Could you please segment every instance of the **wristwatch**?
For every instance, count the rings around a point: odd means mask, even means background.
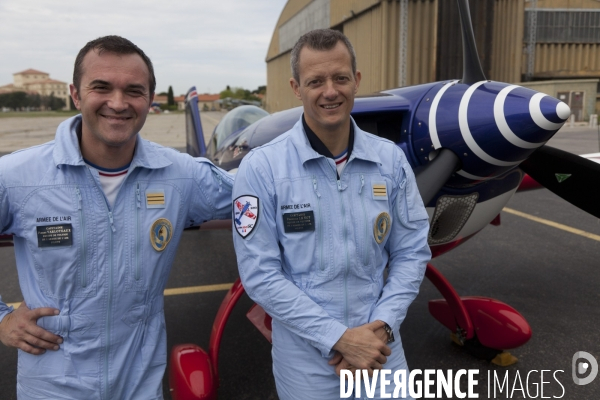
[[[395,341],[393,332],[391,327],[386,323],[384,325],[384,329],[388,336],[388,340],[387,343],[390,343]]]

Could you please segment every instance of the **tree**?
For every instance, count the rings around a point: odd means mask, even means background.
[[[167,101],[167,105],[170,106],[174,106],[175,104],[173,91],[172,86],[169,86],[168,90]]]
[[[227,88],[220,93],[220,98],[223,99],[230,98],[234,99],[238,99],[252,101],[259,101],[261,100],[248,90],[238,87],[231,88],[227,84]]]

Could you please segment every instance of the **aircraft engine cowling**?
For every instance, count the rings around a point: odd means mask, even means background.
[[[463,84],[455,80],[441,83],[433,88],[424,96],[417,109],[411,127],[413,148],[420,163],[424,165],[434,158],[438,149],[450,147],[460,159],[462,166],[448,181],[447,185],[456,187],[467,186],[499,176],[516,167],[537,149],[545,144],[570,116],[570,109],[566,104],[552,97],[521,86],[491,81],[481,81],[471,85]]]

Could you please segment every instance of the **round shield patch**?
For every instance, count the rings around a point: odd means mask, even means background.
[[[389,231],[391,227],[391,219],[389,214],[385,212],[381,212],[377,217],[375,221],[374,228],[374,237],[377,243],[381,244]]]
[[[164,250],[171,239],[173,234],[173,229],[172,225],[169,220],[164,218],[160,218],[154,222],[151,228],[150,233],[150,239],[152,246],[155,250],[160,252]]]

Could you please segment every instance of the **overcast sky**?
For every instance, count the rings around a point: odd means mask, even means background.
[[[30,68],[49,73],[51,78],[71,83],[74,59],[77,53],[88,41],[104,35],[117,34],[127,38],[143,49],[153,62],[157,81],[157,92],[166,91],[171,84],[176,95],[183,94],[194,84],[200,92],[218,93],[228,85],[252,90],[266,83],[266,54],[275,25],[287,0],[136,0],[104,1],[74,0],[0,0],[0,86],[14,82],[12,74]]]

